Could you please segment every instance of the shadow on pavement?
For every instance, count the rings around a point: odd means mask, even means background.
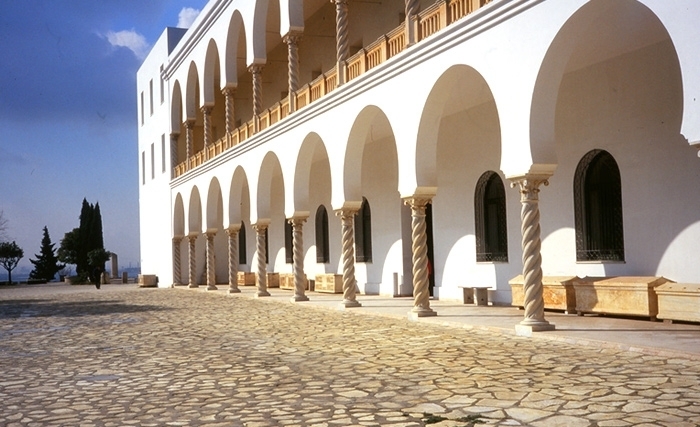
[[[0,301],[0,319],[13,319],[25,317],[68,317],[99,316],[115,314],[122,314],[146,312],[164,311],[171,309],[165,307],[153,305],[140,305],[128,304],[117,301],[102,300],[84,301],[75,302],[69,301],[57,301],[42,299],[18,299],[12,300]]]

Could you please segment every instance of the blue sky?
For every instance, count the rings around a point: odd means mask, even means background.
[[[58,246],[65,233],[77,227],[82,199],[100,203],[106,248],[118,254],[121,267],[136,266],[139,262],[137,118],[136,72],[145,55],[166,26],[188,26],[207,2],[202,0],[4,0],[0,12],[0,50],[4,57],[0,64],[0,208],[8,222],[7,235],[24,249],[25,256],[18,268],[31,266],[29,259],[39,252],[43,226],[47,226],[53,242]]]

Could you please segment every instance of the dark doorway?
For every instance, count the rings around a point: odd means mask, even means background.
[[[434,267],[434,256],[433,233],[433,227],[432,204],[430,203],[426,205],[426,229],[427,251],[428,263],[429,293],[430,297],[434,295],[435,278]]]

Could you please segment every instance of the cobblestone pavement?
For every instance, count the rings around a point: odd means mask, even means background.
[[[108,286],[99,291],[86,288],[84,292],[24,296],[0,295],[0,426],[421,426],[434,422],[439,426],[499,425],[504,426],[700,426],[700,361],[581,346],[488,333],[263,300],[180,289],[142,289]]]

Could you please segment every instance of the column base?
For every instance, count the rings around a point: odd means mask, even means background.
[[[206,289],[207,291],[211,291],[218,290],[218,288],[214,285],[208,285]]]
[[[237,288],[229,288],[228,291],[229,294],[240,293],[241,293],[241,290]]]
[[[309,301],[309,298],[305,295],[295,295],[289,300],[292,302],[302,302]]]
[[[267,297],[271,295],[269,292],[265,291],[257,291],[255,295],[257,299],[258,298],[263,297]]]
[[[515,331],[517,336],[530,337],[532,336],[533,332],[551,331],[555,330],[555,325],[545,321],[540,322],[534,322],[522,323],[515,325]]]
[[[191,288],[197,288],[200,286],[197,284],[188,284],[188,286],[186,287]]]
[[[437,312],[430,308],[414,307],[408,314],[409,320],[416,320],[422,317],[430,317],[437,316]]]
[[[344,300],[339,304],[338,308],[341,310],[344,310],[348,308],[355,308],[360,307],[363,305],[361,303],[356,300]]]

